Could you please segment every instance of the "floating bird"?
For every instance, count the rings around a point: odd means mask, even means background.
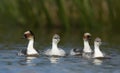
[[[60,40],[60,36],[57,34],[55,34],[52,39],[52,48],[45,51],[45,55],[52,56],[65,56],[66,54],[64,50],[60,48],[58,48],[58,44]]]
[[[39,55],[39,51],[35,49],[33,45],[34,45],[34,38],[35,38],[33,33],[31,32],[33,31],[28,31],[24,32],[24,38],[28,40],[29,40],[29,42],[27,48],[25,49],[19,50],[21,51],[17,54],[20,55],[33,56],[38,56]]]
[[[87,58],[91,58],[92,56],[93,51],[92,50],[89,44],[89,40],[91,39],[91,34],[89,33],[84,33],[83,38],[84,46],[82,54],[83,57]]]
[[[102,43],[100,38],[98,36],[94,41],[94,51],[93,58],[100,59],[110,59],[110,57],[104,55],[100,49],[100,47],[101,43]]]

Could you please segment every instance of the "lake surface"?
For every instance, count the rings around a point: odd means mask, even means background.
[[[119,40],[120,35],[116,33],[109,33],[101,32],[97,33],[93,32],[89,32],[92,34],[92,39],[90,43],[93,50],[93,41],[96,37],[100,36],[98,37],[102,38],[103,43],[101,46],[101,50],[106,54],[110,56],[111,56],[112,59],[101,60],[95,59],[89,59],[83,58],[79,56],[71,56],[55,58],[56,57],[47,57],[43,55],[40,56],[36,58],[37,57],[30,57],[18,56],[17,54],[19,50],[26,47],[28,41],[23,39],[19,39],[23,36],[24,30],[20,29],[14,29],[6,31],[2,30],[1,29],[0,40],[0,73],[120,73],[120,38]],[[58,33],[61,37],[61,42],[59,43],[59,47],[63,48],[68,54],[71,48],[83,48],[83,43],[82,38],[83,32],[75,31],[66,32],[57,30],[55,30],[48,32],[48,31],[34,30],[35,36],[36,34],[35,44],[35,48],[41,51],[41,52],[51,47],[51,39],[54,33]]]

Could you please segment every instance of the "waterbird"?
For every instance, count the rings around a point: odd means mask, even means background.
[[[105,53],[104,55],[100,49],[100,47],[101,43],[102,43],[100,38],[98,36],[94,41],[94,51],[93,58],[98,59],[110,59],[110,57],[106,56],[105,57]]]
[[[58,34],[54,34],[52,40],[52,48],[45,51],[45,55],[50,56],[65,56],[66,54],[66,53],[63,49],[59,48],[58,49],[58,44],[60,40],[60,36]]]
[[[81,56],[82,54],[82,50],[78,48],[74,48],[70,50],[70,55],[75,56]]]
[[[89,33],[84,33],[83,40],[84,41],[84,45],[83,52],[86,53],[92,53],[92,50],[89,44],[89,40],[91,39],[91,34]]]
[[[87,58],[91,58],[93,53],[93,52],[90,46],[89,42],[91,38],[91,34],[87,32],[88,33],[84,33],[83,38],[84,46],[82,54],[82,57]]]
[[[34,37],[35,39],[33,32],[29,30],[25,32],[24,33],[24,38],[28,40],[29,40],[27,48],[25,49],[19,50],[21,51],[17,54],[19,55],[22,56],[20,55],[33,56],[39,56],[39,51],[38,50],[34,48]]]
[[[92,50],[89,44],[89,41],[91,37],[91,34],[87,32],[85,34],[84,32],[83,38],[84,44],[84,48],[82,50],[78,48],[71,49],[70,51],[70,55],[75,55],[76,56],[80,55],[83,56],[87,55],[91,55],[92,51]]]

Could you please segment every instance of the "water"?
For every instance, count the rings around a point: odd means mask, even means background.
[[[93,35],[93,39],[97,35],[101,37],[103,41],[103,45],[101,46],[101,50],[108,55],[111,56],[112,59],[101,60],[93,59],[86,59],[79,56],[75,57],[77,56],[58,57],[47,57],[43,55],[42,55],[38,57],[30,57],[18,56],[17,53],[21,48],[26,48],[27,42],[27,40],[20,39],[22,36],[24,31],[23,31],[16,29],[14,30],[16,31],[8,31],[10,32],[6,31],[0,35],[1,39],[0,40],[1,41],[0,46],[0,73],[120,73],[120,48],[119,44],[120,44],[118,37],[120,37],[120,36],[116,34],[114,36],[108,37],[112,34],[101,35],[96,33],[92,33]],[[82,35],[80,32],[74,32],[76,33],[71,32],[67,33],[63,33],[62,31],[55,31],[58,32],[59,32],[61,37],[61,42],[59,43],[59,47],[63,48],[68,54],[70,50],[71,49],[75,47],[78,48],[83,48]],[[41,32],[33,31],[38,33],[34,34],[36,35],[35,48],[40,49],[38,50],[43,51],[51,47],[51,39],[53,35],[55,32],[48,32],[50,33],[45,32]],[[91,40],[91,43],[93,49],[93,40]],[[3,36],[3,35],[7,35],[8,36]],[[17,31],[17,35],[15,35],[16,33]]]

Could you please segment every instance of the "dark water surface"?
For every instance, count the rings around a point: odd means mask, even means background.
[[[112,59],[103,60],[91,59],[87,59],[80,57],[70,56],[57,58],[51,57],[47,57],[43,55],[40,56],[36,58],[37,57],[29,57],[17,56],[17,53],[20,49],[25,48],[26,48],[27,42],[27,40],[21,39],[19,39],[23,36],[24,30],[18,29],[13,29],[9,31],[7,31],[1,30],[0,39],[0,73],[120,73],[120,38],[119,40],[120,35],[116,33],[109,33],[101,32],[97,33],[93,32],[89,32],[92,34],[92,39],[90,43],[93,50],[93,40],[97,37],[99,36],[102,40],[103,41],[103,45],[101,45],[101,50],[106,54],[110,56],[111,56]],[[51,47],[51,39],[53,35],[53,34],[57,32],[61,37],[61,42],[59,43],[59,47],[63,48],[68,54],[71,48],[82,48],[83,46],[82,36],[84,32],[74,31],[69,32],[57,31],[44,32],[41,30],[37,30],[33,32],[36,34],[35,44],[35,48],[40,50],[41,52]]]

